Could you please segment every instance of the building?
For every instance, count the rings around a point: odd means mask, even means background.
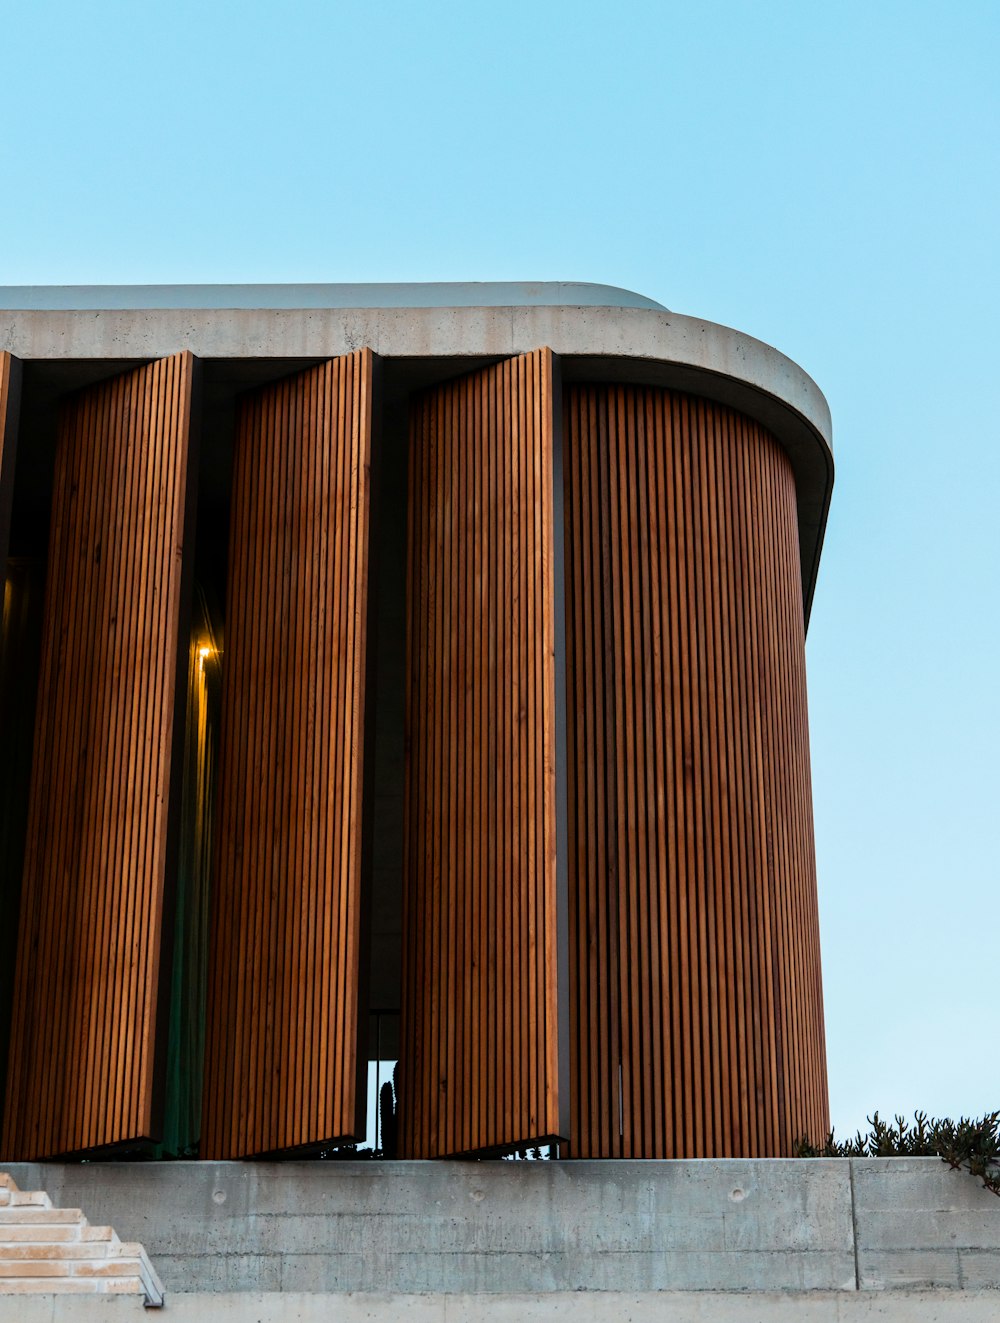
[[[491,1155],[556,1143],[561,1158],[778,1157],[828,1126],[803,646],[833,478],[828,407],[813,381],[784,356],[749,337],[600,285],[464,285],[0,290],[0,559],[6,563],[0,685],[3,748],[1,1017],[5,1074],[2,1158],[168,1154],[220,1159],[326,1152],[366,1135],[369,1061],[399,1062],[390,1130],[378,1142],[402,1158]]]

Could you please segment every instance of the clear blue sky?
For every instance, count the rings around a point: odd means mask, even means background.
[[[997,477],[1000,266],[1000,4],[986,3],[561,3],[149,3],[36,3],[6,6],[0,30],[0,283],[575,279],[623,284],[681,311],[735,326],[779,347],[815,376],[833,408],[838,476],[808,643],[814,774],[832,1112],[838,1132],[858,1126],[872,1109],[958,1113],[1000,1107],[997,1001],[1000,940]]]

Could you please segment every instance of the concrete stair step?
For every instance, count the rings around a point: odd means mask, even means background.
[[[0,1237],[2,1237],[4,1228],[9,1225],[37,1225],[78,1224],[84,1217],[81,1209],[62,1209],[29,1205],[20,1205],[0,1209]]]
[[[13,1189],[8,1192],[8,1207],[37,1207],[47,1209],[52,1209],[53,1205],[49,1196],[44,1191],[21,1191]]]
[[[0,1244],[6,1244],[23,1242],[34,1243],[56,1243],[75,1242],[81,1238],[82,1229],[78,1224],[70,1223],[42,1224],[27,1224],[15,1223],[0,1226]]]
[[[117,1288],[105,1281],[100,1281],[66,1277],[39,1277],[34,1279],[22,1278],[17,1281],[17,1295],[54,1294],[102,1295],[115,1289],[119,1293],[126,1291],[131,1294],[136,1294],[134,1279],[122,1279],[123,1287]],[[11,1294],[5,1282],[0,1282],[0,1302],[4,1295]]]
[[[9,1173],[0,1172],[0,1207],[31,1205],[49,1208],[53,1207],[51,1200],[44,1191],[21,1191]]]
[[[106,1241],[113,1245],[121,1243],[112,1227],[108,1226],[93,1226],[85,1221],[79,1229],[79,1236],[81,1240],[88,1242],[99,1242]]]
[[[79,1239],[68,1242],[8,1242],[0,1236],[0,1260],[18,1260],[32,1257],[41,1260],[84,1260],[101,1261],[116,1254],[121,1245],[115,1236],[115,1242],[108,1240],[88,1241]]]
[[[141,1244],[134,1242],[123,1243],[110,1226],[91,1226],[80,1209],[55,1209],[48,1195],[41,1191],[21,1192],[7,1173],[0,1173],[0,1294],[65,1293],[141,1294],[147,1306],[159,1307],[163,1302],[163,1288]]]

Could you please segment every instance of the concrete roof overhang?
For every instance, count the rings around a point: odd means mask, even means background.
[[[548,345],[560,357],[565,379],[661,385],[701,395],[740,410],[768,428],[788,453],[795,473],[804,605],[809,617],[834,477],[831,416],[824,396],[808,374],[776,349],[728,327],[671,312],[649,299],[608,285],[545,283],[455,284],[48,287],[0,288],[0,347],[27,361],[145,360],[187,350],[204,359],[312,361],[367,346],[386,360],[433,360],[437,370],[454,370]]]

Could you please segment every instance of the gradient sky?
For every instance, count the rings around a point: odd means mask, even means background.
[[[807,647],[832,1115],[838,1133],[855,1129],[870,1112],[980,1113],[1000,1106],[997,1003],[1000,927],[997,481],[1000,260],[1000,4],[992,3],[587,3],[241,3],[39,1],[5,6],[0,28],[0,284],[571,279],[626,285],[683,312],[731,325],[779,347],[813,375],[831,402],[838,475]]]

